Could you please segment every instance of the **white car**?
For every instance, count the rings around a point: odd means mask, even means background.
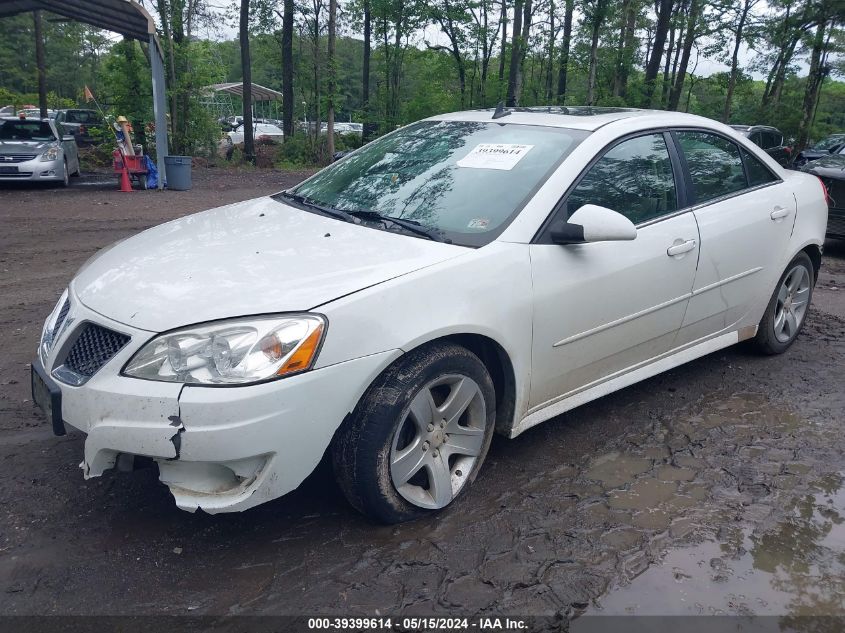
[[[264,138],[270,139],[276,142],[282,142],[284,134],[282,129],[273,124],[256,122],[253,126],[253,139],[258,140]],[[229,147],[244,143],[245,133],[243,123],[240,123],[233,131],[227,132],[224,141]]]
[[[785,169],[727,126],[683,113],[569,107],[565,109],[477,111],[439,116],[402,128],[367,145],[287,191],[177,219],[103,250],[81,268],[45,323],[32,378],[34,400],[48,413],[57,434],[68,425],[87,433],[82,468],[88,478],[114,467],[131,468],[135,455],[154,459],[179,508],[213,513],[245,510],[294,490],[330,450],[340,485],[354,507],[382,522],[403,521],[451,505],[478,473],[495,430],[509,438],[588,401],[740,341],[751,340],[765,353],[781,353],[793,343],[805,320],[820,262],[827,215],[824,190],[817,177]]]

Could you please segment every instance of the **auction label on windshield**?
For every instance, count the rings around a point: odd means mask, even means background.
[[[506,170],[511,170],[535,145],[511,144],[489,144],[483,143],[476,146],[463,158],[457,161],[457,166],[464,168]]]

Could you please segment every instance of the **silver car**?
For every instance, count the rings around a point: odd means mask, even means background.
[[[79,175],[80,170],[79,157],[73,135],[64,135],[52,120],[5,118],[0,122],[0,181],[59,182],[69,187],[71,175]]]

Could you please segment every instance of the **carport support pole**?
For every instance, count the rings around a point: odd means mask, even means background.
[[[166,88],[164,67],[162,53],[155,35],[150,33],[150,40],[153,101],[156,127],[155,132],[156,138],[157,168],[159,173],[158,186],[159,190],[164,189],[165,169],[165,156],[169,154],[167,131],[166,106]]]

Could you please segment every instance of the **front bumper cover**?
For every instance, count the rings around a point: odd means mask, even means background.
[[[89,320],[132,336],[130,342],[84,384],[78,387],[59,382],[63,422],[87,434],[81,467],[86,478],[95,477],[114,466],[120,454],[150,457],[158,463],[161,481],[169,486],[178,507],[190,511],[200,508],[209,513],[240,511],[283,495],[297,487],[317,466],[338,427],[377,375],[402,353],[396,349],[332,365],[280,380],[248,386],[228,387],[205,387],[136,379],[119,375],[120,368],[154,334],[118,323],[91,311],[71,296],[71,308],[67,318],[73,320],[46,359],[47,368],[52,368],[73,330]]]

